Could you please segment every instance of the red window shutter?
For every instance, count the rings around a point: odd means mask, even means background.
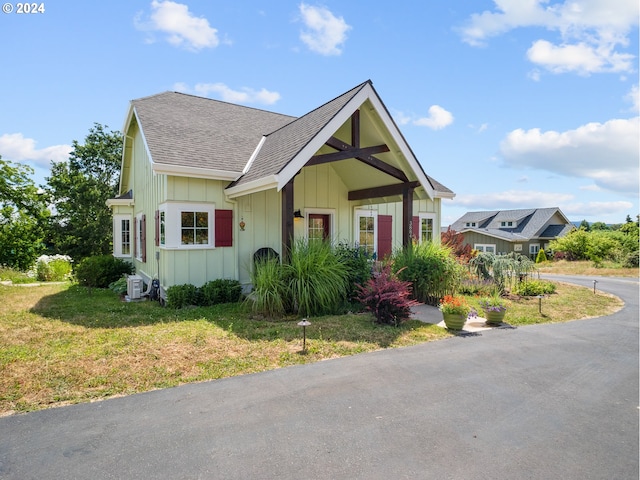
[[[142,262],[146,262],[146,215],[143,214],[141,220],[141,252]]]
[[[160,242],[160,214],[159,210],[155,210],[155,247],[159,246]]]
[[[233,232],[233,210],[215,210],[215,246],[218,247],[232,246]]]
[[[382,259],[392,254],[392,233],[393,217],[390,215],[378,215],[378,259]]]
[[[414,241],[419,242],[420,240],[420,220],[418,216],[413,216],[412,219],[412,236]]]

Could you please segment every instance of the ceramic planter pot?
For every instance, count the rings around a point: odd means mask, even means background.
[[[500,311],[486,311],[485,309],[484,314],[487,324],[493,325],[497,325],[502,323],[506,313],[506,310]]]
[[[466,315],[459,314],[443,313],[443,317],[445,325],[446,325],[447,329],[452,330],[462,330],[466,321]]]

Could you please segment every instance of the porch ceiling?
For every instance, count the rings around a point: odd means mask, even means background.
[[[373,156],[384,163],[402,171],[410,182],[419,180],[404,155],[372,105],[367,101],[360,107],[360,122],[359,143],[361,148],[385,145],[389,148],[389,152],[377,153]],[[402,181],[367,164],[354,158],[330,162],[330,165],[341,179],[349,191],[355,191],[403,183]],[[352,121],[348,120],[337,130],[333,136],[348,144],[352,145]],[[338,150],[327,145],[323,145],[315,154],[320,155],[333,153]],[[376,198],[374,202],[387,201],[401,201],[401,194],[387,197]],[[428,198],[424,188],[420,187],[413,193],[419,198]]]

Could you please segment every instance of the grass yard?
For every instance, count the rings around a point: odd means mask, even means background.
[[[573,261],[559,260],[561,261],[547,262],[536,264],[536,267],[541,273],[569,275],[606,276],[631,277],[639,278],[639,268],[624,268],[617,264],[607,261],[603,262],[602,266],[596,267],[592,261]]]
[[[39,286],[0,286],[0,415],[4,415],[140,392],[183,384],[245,374],[388,348],[394,348],[447,338],[452,335],[445,329],[416,321],[407,322],[398,328],[376,325],[369,314],[352,314],[311,318],[312,325],[307,328],[307,353],[302,355],[301,327],[297,326],[298,319],[278,321],[253,320],[237,305],[171,310],[152,302],[124,303],[111,291],[95,290],[91,292],[72,284]],[[622,303],[615,297],[560,283],[557,294],[543,300],[542,315],[538,314],[538,299],[523,299],[510,302],[506,321],[514,325],[564,321],[607,314],[620,308]]]

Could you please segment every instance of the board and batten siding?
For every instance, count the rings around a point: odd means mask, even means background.
[[[528,243],[526,242],[515,243],[473,232],[464,232],[464,242],[474,248],[474,245],[478,244],[489,245],[495,245],[496,249],[496,254],[506,254],[514,251],[514,245],[522,245],[522,251],[517,253],[528,254]]]
[[[130,153],[135,160],[125,158],[129,165],[127,178],[123,183],[133,189],[134,199],[134,206],[131,213],[133,218],[140,215],[146,215],[146,263],[132,257],[136,270],[147,282],[154,277],[159,278],[162,286],[190,283],[198,287],[210,280],[221,278],[238,279],[238,271],[236,250],[237,226],[235,204],[225,201],[224,188],[228,182],[167,175],[154,173],[142,136],[136,125],[133,121],[126,140],[131,143]],[[214,247],[203,249],[179,249],[156,245],[154,240],[156,231],[155,214],[159,207],[170,202],[185,204],[191,203],[200,204],[204,203],[214,205],[216,209],[232,210],[234,230],[233,235],[233,247]],[[167,228],[176,228],[176,226],[167,224]],[[214,235],[213,228],[209,234]]]

